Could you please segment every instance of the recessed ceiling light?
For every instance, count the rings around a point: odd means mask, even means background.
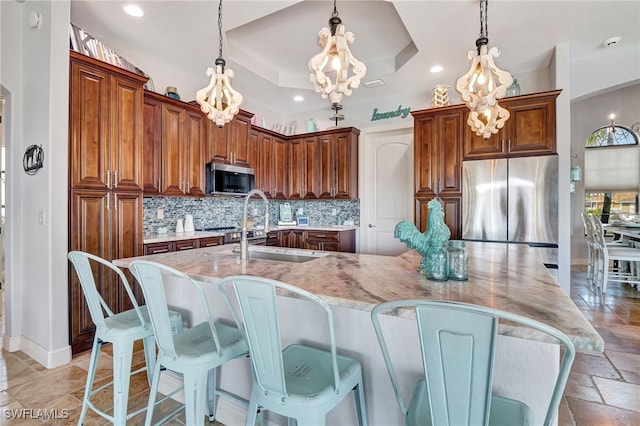
[[[375,80],[371,80],[363,82],[363,85],[368,88],[385,85],[384,84],[384,81],[380,79],[373,79]]]
[[[141,8],[136,5],[131,4],[123,6],[123,9],[126,13],[132,16],[136,17],[140,17],[144,16],[144,13]]]
[[[605,47],[614,46],[618,44],[621,40],[621,37],[615,36],[617,37],[612,37],[607,39],[602,42],[602,45]]]
[[[304,97],[300,95],[297,95],[293,97],[293,100],[297,102],[301,102],[304,101]]]
[[[435,73],[437,73],[443,71],[444,67],[440,65],[436,65],[430,68],[430,72]]]

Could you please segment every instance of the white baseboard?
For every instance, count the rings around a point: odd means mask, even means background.
[[[48,351],[24,336],[9,336],[6,334],[3,335],[2,347],[9,352],[21,351],[45,367],[49,369],[55,368],[66,364],[70,362],[72,358],[71,347],[68,345],[52,352]]]
[[[216,411],[216,420],[226,425],[244,425],[246,420],[247,410],[245,406],[235,401],[222,397],[218,399]],[[182,380],[180,376],[172,372],[165,371],[162,374],[158,389],[159,392],[166,395],[182,385]],[[178,402],[184,403],[184,395],[182,391],[171,397]],[[264,424],[267,426],[280,426],[278,423],[265,419]]]

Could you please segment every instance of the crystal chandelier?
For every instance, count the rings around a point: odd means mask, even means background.
[[[482,136],[486,139],[503,127],[510,115],[507,110],[499,106],[497,100],[504,97],[507,89],[512,83],[513,79],[509,72],[501,70],[494,64],[494,58],[500,55],[497,46],[488,50],[487,9],[487,0],[480,0],[480,18],[481,28],[480,35],[476,42],[477,51],[468,51],[467,59],[471,64],[469,71],[457,80],[456,89],[461,95],[462,99],[471,110],[467,122],[471,128],[478,136]]]
[[[315,91],[321,94],[323,98],[329,98],[334,109],[341,104],[343,95],[350,96],[353,88],[358,87],[367,70],[365,65],[354,57],[350,51],[349,46],[355,39],[353,32],[346,32],[345,27],[339,17],[336,7],[336,0],[334,0],[334,9],[329,22],[329,28],[323,27],[319,33],[319,42],[322,52],[312,57],[309,62],[310,80],[314,85]],[[351,67],[351,75],[348,74]]]
[[[218,127],[223,127],[226,123],[230,122],[239,111],[239,108],[243,101],[242,95],[231,87],[230,81],[234,76],[234,72],[230,69],[225,69],[226,62],[222,57],[222,0],[219,1],[218,17],[219,41],[219,55],[215,62],[215,69],[208,67],[206,73],[211,79],[209,83],[205,88],[201,89],[196,92],[196,100],[200,105],[203,112],[207,114],[207,118],[215,122]]]

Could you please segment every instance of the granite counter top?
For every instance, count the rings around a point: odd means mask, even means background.
[[[212,283],[225,276],[235,274],[247,274],[279,280],[305,289],[321,297],[331,305],[359,310],[369,311],[378,303],[391,300],[421,298],[456,301],[487,306],[526,316],[558,328],[572,339],[578,350],[603,352],[604,343],[602,339],[541,263],[535,252],[525,245],[513,244],[468,242],[469,256],[469,282],[432,282],[416,272],[421,259],[417,252],[410,250],[397,257],[360,254],[327,252],[326,256],[302,263],[249,258],[244,264],[232,251],[233,246],[221,246],[146,256],[142,258],[164,264],[184,272],[197,280]],[[518,327],[500,328],[500,333],[517,337],[544,340]],[[260,246],[259,250],[312,252],[305,250],[294,250]],[[126,267],[133,258],[114,260],[115,265]]]

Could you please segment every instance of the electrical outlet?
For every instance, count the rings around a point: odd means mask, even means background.
[[[257,216],[258,212],[257,208],[254,208],[252,214],[253,216]]]
[[[157,219],[163,219],[164,217],[164,210],[162,209],[157,209]]]
[[[332,211],[332,215],[335,216],[337,215],[337,211],[336,208],[333,208]]]

